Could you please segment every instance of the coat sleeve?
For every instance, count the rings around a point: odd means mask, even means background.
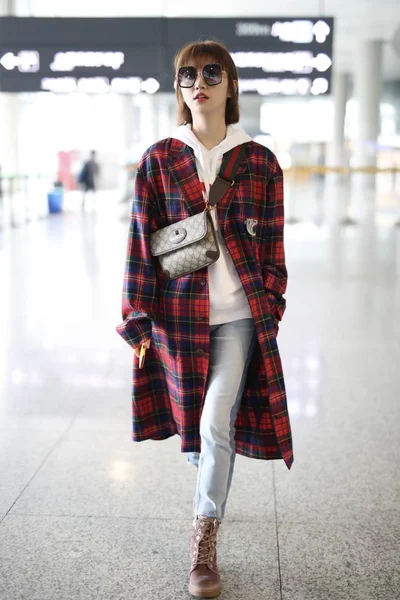
[[[285,261],[284,238],[284,205],[283,182],[283,174],[280,165],[275,157],[276,169],[269,181],[267,189],[267,202],[270,213],[267,244],[264,263],[262,267],[262,271],[264,287],[266,291],[271,314],[275,321],[281,321],[286,307],[286,302],[282,295],[286,292],[287,282],[287,271]]]
[[[130,346],[135,348],[151,338],[152,332],[152,321],[156,320],[158,301],[158,293],[156,275],[150,250],[150,237],[152,216],[155,209],[155,204],[152,200],[152,194],[142,172],[138,169],[135,181],[134,199],[132,204],[123,287],[122,308],[122,314],[123,322],[116,327],[117,331]]]

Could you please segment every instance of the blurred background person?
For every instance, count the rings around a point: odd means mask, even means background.
[[[91,153],[90,157],[84,164],[79,175],[78,180],[79,184],[81,185],[83,190],[82,201],[82,208],[85,208],[86,195],[89,191],[93,193],[96,191],[99,177],[100,170],[99,165],[96,159],[96,152],[93,150]]]

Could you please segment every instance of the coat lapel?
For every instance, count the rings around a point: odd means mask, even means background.
[[[204,200],[202,190],[202,185],[198,177],[193,149],[178,140],[173,140],[170,150],[167,165],[173,179],[180,191],[191,215],[199,213],[204,207]],[[222,220],[225,221],[230,206],[239,188],[241,176],[248,170],[248,153],[246,149],[246,153],[239,166],[234,178],[235,184],[228,191],[218,205],[218,212]]]
[[[191,215],[197,214],[203,210],[205,206],[202,190],[202,185],[199,180],[197,172],[194,154],[191,148],[178,140],[173,140],[168,158],[167,165],[173,180],[179,189]]]

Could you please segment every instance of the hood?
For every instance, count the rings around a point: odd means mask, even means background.
[[[229,125],[227,129],[227,134],[225,138],[221,143],[210,150],[207,150],[194,134],[190,124],[180,126],[174,130],[172,137],[181,141],[192,148],[196,159],[196,163],[200,179],[206,184],[206,189],[212,184],[216,177],[222,161],[222,156],[227,152],[233,148],[244,143],[251,141],[252,138],[242,129],[233,125]]]
[[[218,145],[208,151],[194,134],[190,124],[178,126],[173,133],[172,137],[181,141],[191,147],[194,151],[196,158],[199,151],[203,151],[215,153],[217,150],[223,154],[230,150],[238,145],[251,141],[252,138],[242,129],[233,125],[229,125],[227,128],[227,134],[224,140]]]

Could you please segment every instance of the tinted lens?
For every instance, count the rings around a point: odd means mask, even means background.
[[[222,79],[222,68],[220,64],[214,63],[216,64],[208,64],[204,66],[203,71],[203,76],[206,83],[211,86],[221,83]]]
[[[180,87],[189,88],[193,86],[196,78],[196,69],[193,67],[181,67],[178,71],[178,84]]]

